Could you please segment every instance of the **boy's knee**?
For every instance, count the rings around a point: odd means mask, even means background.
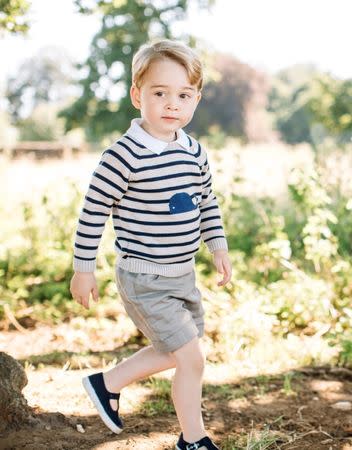
[[[205,354],[200,345],[199,338],[195,337],[194,339],[183,346],[174,352],[173,353],[176,363],[176,367],[178,366],[184,368],[195,370],[199,372],[203,372],[205,365],[206,359]]]

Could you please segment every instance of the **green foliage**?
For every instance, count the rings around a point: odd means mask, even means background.
[[[313,262],[315,271],[320,273],[322,266],[328,271],[337,253],[338,245],[338,241],[336,236],[334,236],[329,226],[330,223],[337,224],[337,218],[329,208],[331,200],[323,186],[318,173],[315,169],[311,171],[299,169],[294,169],[291,174],[291,179],[289,183],[289,188],[294,200],[302,212],[306,217],[306,223],[301,232],[305,251],[305,259]]]
[[[272,88],[269,94],[268,109],[273,115],[275,127],[279,132],[283,140],[288,143],[293,144],[303,142],[312,142],[311,129],[313,118],[308,106],[309,100],[311,97],[310,86],[312,78],[317,74],[317,70],[314,66],[308,65],[296,65],[281,71],[272,78]]]
[[[29,27],[28,21],[27,21],[25,16],[28,12],[30,5],[29,1],[23,0],[0,0],[0,9],[1,13],[0,22],[0,30],[2,30],[11,33],[25,33],[28,31]]]
[[[295,65],[279,72],[272,80],[272,87],[269,97],[268,110],[273,114],[275,125],[284,140],[291,144],[302,142],[309,142],[314,146],[315,150],[319,150],[319,146],[329,137],[333,137],[335,142],[340,145],[350,141],[352,134],[352,79],[342,80],[333,77],[329,74],[319,72],[313,65]]]
[[[341,342],[341,350],[339,356],[339,364],[342,366],[350,368],[352,367],[352,340],[350,339],[342,339]]]
[[[81,196],[74,184],[70,184],[70,180],[66,180],[69,187],[67,195],[69,200],[60,204],[54,191],[51,196],[44,194],[36,201],[22,203],[22,219],[18,229],[13,229],[14,234],[11,239],[4,239],[0,247],[0,293],[1,297],[0,308],[0,319],[4,319],[4,312],[2,308],[6,302],[11,309],[18,310],[28,306],[33,306],[32,319],[54,322],[67,318],[80,311],[79,305],[73,302],[69,290],[69,280],[73,274],[72,265],[72,246]],[[101,290],[106,290],[110,281],[105,272],[106,266],[102,264],[99,272],[101,279]],[[87,312],[87,316],[94,315],[94,308]]]
[[[203,243],[196,257],[198,273],[206,311],[206,339],[211,340],[210,360],[228,360],[236,352],[238,356],[264,345],[274,351],[278,345],[276,339],[291,339],[294,335],[313,336],[328,331],[328,337],[334,345],[352,326],[350,303],[352,292],[352,263],[349,250],[350,244],[346,237],[351,234],[350,206],[346,196],[332,197],[320,169],[309,170],[294,170],[289,180],[291,203],[289,209],[280,208],[272,198],[250,198],[238,194],[237,186],[242,180],[236,177],[225,192],[217,193],[229,242],[233,273],[232,283],[217,289],[212,257]],[[0,319],[4,320],[6,312],[5,303],[19,320],[23,310],[30,308],[31,319],[52,323],[69,320],[76,314],[93,318],[98,310],[94,303],[89,310],[85,310],[70,298],[69,283],[72,273],[72,249],[76,223],[82,196],[75,186],[64,181],[69,187],[62,200],[54,189],[50,194],[35,195],[31,202],[21,203],[22,220],[19,224],[14,222],[13,227],[3,231],[3,238],[0,248]],[[115,260],[113,247],[114,229],[107,224],[99,251],[97,277],[103,304],[116,296],[112,272]],[[153,411],[165,407],[164,403],[153,405]],[[340,224],[344,224],[349,230],[339,231]],[[347,362],[343,352],[341,359]],[[338,240],[339,233],[344,239]]]
[[[325,74],[315,78],[312,82],[312,87],[313,95],[309,102],[308,107],[314,118],[314,121],[323,125],[329,133],[338,138],[339,143],[346,143],[350,141],[352,136],[352,79],[342,80],[336,79],[329,75]]]

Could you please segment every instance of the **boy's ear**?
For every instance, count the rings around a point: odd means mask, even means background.
[[[131,101],[133,105],[136,109],[140,109],[141,108],[140,97],[140,91],[135,84],[132,84],[130,90],[130,95]]]
[[[201,100],[202,94],[201,92],[198,92],[197,97],[197,106],[199,102]]]

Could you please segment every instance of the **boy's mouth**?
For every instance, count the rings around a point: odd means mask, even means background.
[[[175,117],[163,116],[162,119],[171,120],[177,120],[179,119]]]

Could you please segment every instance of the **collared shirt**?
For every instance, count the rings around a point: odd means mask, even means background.
[[[140,118],[132,119],[130,127],[127,131],[126,134],[141,144],[142,144],[151,151],[159,155],[160,155],[165,148],[169,145],[169,142],[164,141],[157,138],[151,135],[141,127],[142,119]],[[189,139],[184,131],[181,128],[175,132],[177,137],[173,143],[177,143],[186,149],[189,149],[190,145]]]

